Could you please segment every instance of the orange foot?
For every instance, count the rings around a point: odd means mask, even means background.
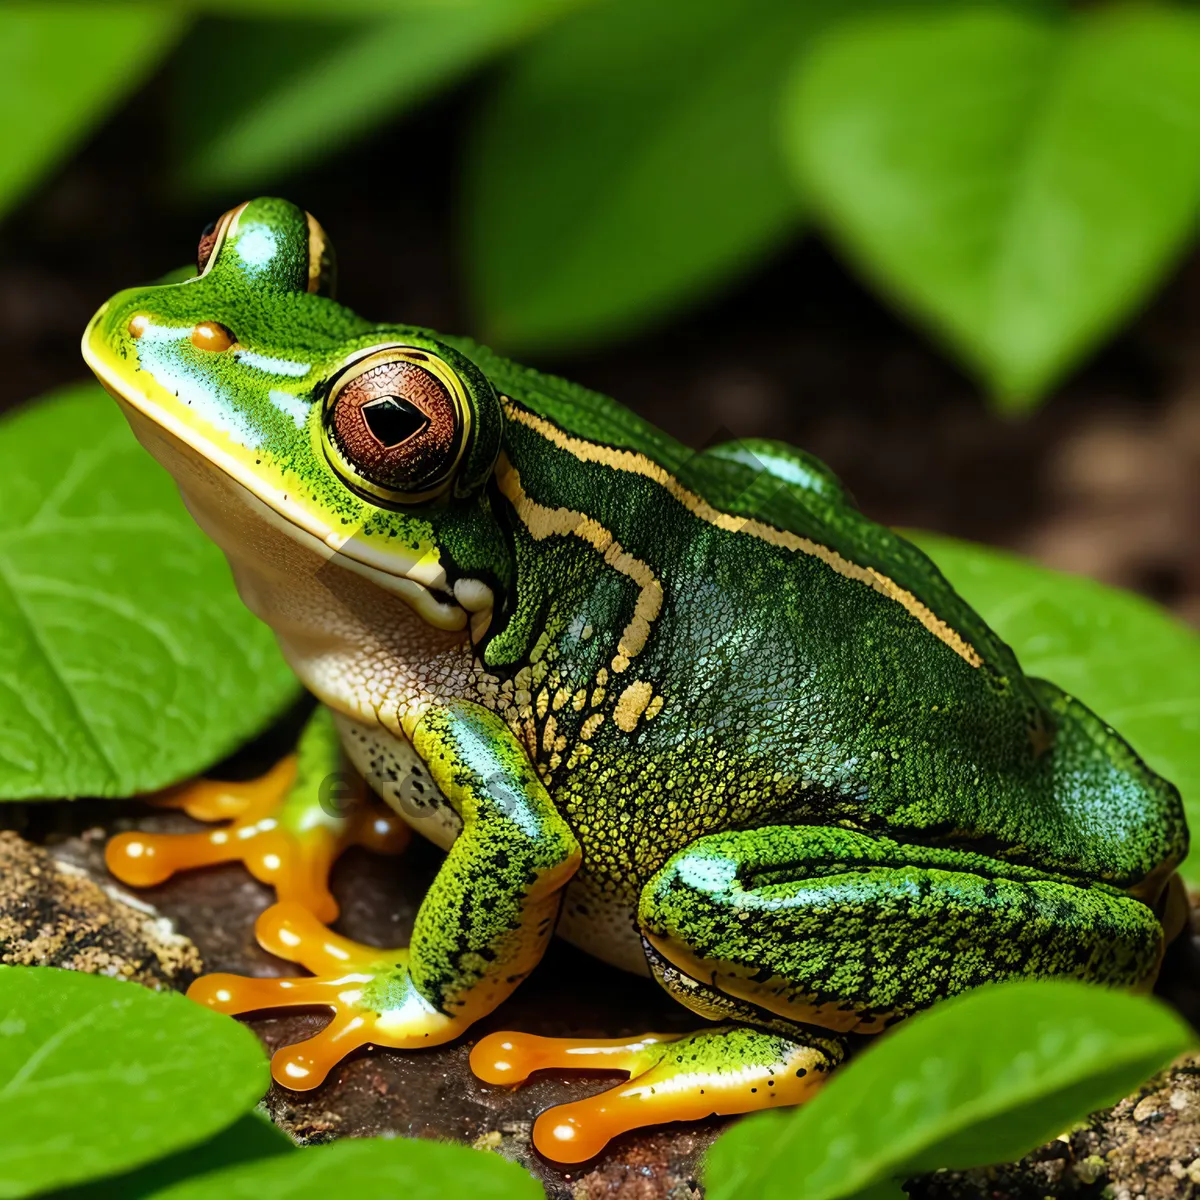
[[[446,1016],[422,997],[410,980],[407,949],[386,950],[352,941],[330,931],[299,904],[278,903],[265,911],[256,924],[257,941],[269,952],[296,962],[315,973],[311,978],[259,979],[227,974],[206,975],[195,981],[186,994],[195,1001],[229,1015],[279,1008],[328,1008],[333,1014],[331,1022],[315,1036],[277,1051],[270,1064],[275,1081],[290,1089],[303,1091],[317,1087],[339,1061],[358,1048],[370,1045],[413,1050],[447,1042],[464,1031],[468,1022]]]
[[[181,810],[199,821],[230,821],[219,829],[189,834],[124,833],[111,838],[105,850],[108,869],[122,882],[139,887],[158,885],[181,870],[240,860],[258,880],[275,888],[278,899],[302,904],[323,920],[333,921],[339,908],[329,889],[328,876],[334,862],[344,849],[357,844],[387,855],[401,852],[412,835],[402,820],[366,794],[366,788],[347,816],[331,816],[320,804],[319,789],[310,778],[298,778],[298,756],[289,754],[259,779],[231,783],[202,779],[171,789],[151,799],[151,803]]]
[[[740,1113],[798,1103],[811,1096],[839,1055],[744,1026],[720,1026],[687,1035],[647,1035],[634,1039],[558,1039],[505,1031],[487,1036],[474,1046],[469,1060],[473,1071],[484,1083],[521,1084],[535,1071],[547,1069],[579,1069],[628,1072],[629,1082],[583,1100],[556,1106],[541,1113],[533,1127],[534,1146],[544,1157],[561,1163],[579,1163],[596,1156],[615,1135],[649,1125]]]

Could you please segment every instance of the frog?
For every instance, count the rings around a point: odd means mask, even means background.
[[[692,1032],[584,1039],[499,1030],[472,1045],[469,1064],[483,1084],[517,1088],[536,1071],[600,1070],[627,1076],[599,1095],[546,1108],[532,1126],[537,1151],[566,1165],[595,1158],[613,1138],[644,1127],[802,1104],[856,1048],[938,1001],[1003,980],[1061,978],[1145,991],[1184,920],[1177,867],[1189,844],[1179,793],[1080,700],[1023,672],[1015,655],[912,542],[864,515],[834,473],[814,456],[777,441],[735,438],[692,450],[604,395],[509,360],[466,338],[365,319],[337,302],[333,243],[313,215],[284,199],[261,197],[234,207],[202,233],[196,266],[114,295],[87,325],[82,354],[147,451],[173,476],[196,523],[224,552],[244,604],[273,629],[285,659],[317,703],[291,757],[257,781],[185,783],[164,801],[221,826],[188,834],[123,833],[109,844],[107,861],[121,879],[146,886],[189,867],[240,860],[278,892],[255,926],[260,944],[303,970],[288,979],[203,975],[189,995],[226,1015],[295,1007],[329,1011],[328,1026],[272,1058],[275,1080],[297,1091],[318,1087],[345,1056],[363,1047],[414,1051],[464,1037],[536,968],[554,934],[620,970],[651,977],[693,1017]],[[412,831],[446,851],[404,947],[365,946],[338,933],[327,871],[347,844],[398,854]],[[337,783],[342,755],[369,787],[370,800]]]

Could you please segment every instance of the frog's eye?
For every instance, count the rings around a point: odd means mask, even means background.
[[[210,261],[217,238],[217,222],[210,222],[202,231],[197,252],[197,272],[202,274]]]
[[[308,272],[307,291],[333,299],[336,289],[336,260],[332,246],[322,226],[311,214],[306,213],[308,228]]]
[[[197,270],[200,275],[205,274],[236,215],[244,208],[245,203],[224,213],[217,221],[209,223],[202,231],[197,251]]]
[[[447,364],[430,352],[404,345],[376,349],[348,364],[331,383],[323,407],[323,433],[325,449],[331,465],[348,486],[376,502],[399,505],[414,504],[433,499],[449,488],[469,437],[470,410],[461,381]]]
[[[228,211],[202,231],[197,251],[198,274],[202,277],[214,269],[227,242],[236,251],[234,268],[243,278],[252,279],[261,286],[300,291],[333,298],[336,282],[336,261],[332,245],[320,223],[310,214],[282,201],[261,200],[243,203]]]

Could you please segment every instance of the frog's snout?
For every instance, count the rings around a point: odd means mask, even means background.
[[[108,315],[112,303],[111,299],[104,302],[89,321],[83,333],[81,345],[82,356],[89,367],[99,377],[99,372],[97,368],[98,352],[102,347],[105,340],[105,336],[102,330],[102,324]]]

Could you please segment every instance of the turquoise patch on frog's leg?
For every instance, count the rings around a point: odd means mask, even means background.
[[[638,914],[644,935],[658,958],[675,966],[678,977],[659,966],[658,976],[682,1002],[696,1008],[694,984],[702,988],[701,1001],[717,995],[762,1011],[768,1019],[870,1034],[936,1001],[980,985],[1015,978],[1070,977],[1111,986],[1145,986],[1153,980],[1162,953],[1163,932],[1152,911],[1141,902],[1105,885],[1084,886],[965,851],[905,844],[837,828],[772,826],[704,837],[671,858],[644,888]]]
[[[539,960],[553,932],[563,889],[580,864],[580,846],[510,728],[494,713],[470,703],[455,703],[428,713],[417,726],[412,741],[440,791],[461,814],[464,830],[453,844],[418,913],[414,927],[412,973],[419,989],[445,1011],[459,1013],[469,1023],[503,1001]]]
[[[321,705],[307,721],[294,751],[256,780],[229,782],[201,779],[175,788],[151,800],[163,806],[181,809],[196,820],[230,822],[214,830],[189,834],[120,834],[109,841],[105,855],[110,871],[125,883],[144,887],[161,883],[179,871],[228,862],[242,862],[255,877],[275,889],[278,900],[307,908],[320,920],[333,921],[339,906],[329,889],[329,874],[336,859],[348,846],[361,845],[380,853],[397,854],[407,845],[410,833],[401,820],[373,799],[361,781],[343,770],[339,742],[330,711]]]

